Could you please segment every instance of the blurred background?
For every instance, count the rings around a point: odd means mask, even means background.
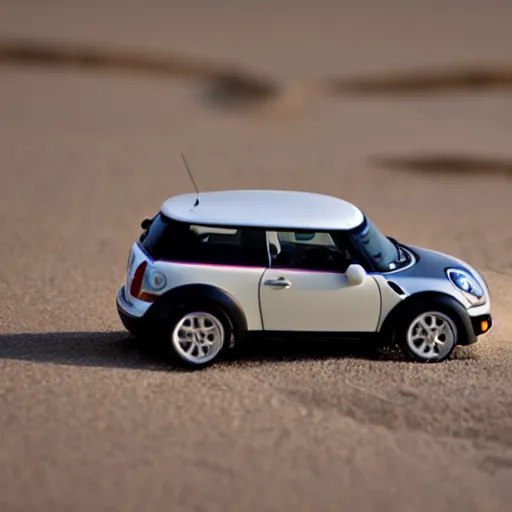
[[[510,386],[510,280],[512,276],[512,149],[512,3],[505,0],[432,1],[226,0],[105,0],[101,2],[2,0],[0,7],[0,260],[0,428],[1,510],[140,510],[144,505],[154,510],[339,510],[344,506],[383,510],[504,510],[511,497],[512,435]],[[333,194],[358,204],[390,237],[460,256],[481,270],[491,286],[497,323],[489,339],[440,369],[346,358],[229,364],[191,378],[142,360],[125,337],[115,309],[115,293],[123,281],[128,251],[143,218],[154,214],[167,197],[193,190],[179,155],[184,151],[200,190],[251,188],[299,189]]]

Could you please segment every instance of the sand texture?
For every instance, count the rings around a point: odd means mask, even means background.
[[[0,511],[208,511],[280,511],[507,512],[512,508],[512,100],[512,3],[503,1],[326,1],[109,1],[100,2],[3,0],[0,7],[0,376]],[[438,365],[407,364],[394,353],[373,353],[356,346],[259,347],[201,373],[181,373],[140,352],[120,325],[114,297],[124,278],[129,245],[138,236],[140,220],[154,213],[168,196],[193,190],[179,156],[183,150],[201,189],[290,188],[335,194],[359,205],[386,233],[411,244],[448,252],[478,267],[490,285],[495,323],[493,331],[472,347],[457,350],[452,361]]]

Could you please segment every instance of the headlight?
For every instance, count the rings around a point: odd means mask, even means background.
[[[148,273],[147,280],[148,285],[154,290],[158,291],[163,289],[167,284],[165,275],[161,272],[157,270],[153,270]]]
[[[461,291],[472,305],[479,305],[485,303],[486,301],[485,293],[483,289],[473,276],[467,271],[460,269],[447,269],[447,275],[452,284]]]

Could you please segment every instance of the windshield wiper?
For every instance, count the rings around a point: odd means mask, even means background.
[[[395,247],[397,250],[398,258],[399,259],[395,262],[399,264],[404,262],[408,259],[406,253],[396,239],[389,237],[388,237]]]
[[[396,246],[398,250],[399,254],[399,258],[398,262],[401,263],[407,261],[407,256],[405,252],[401,246],[397,243]]]

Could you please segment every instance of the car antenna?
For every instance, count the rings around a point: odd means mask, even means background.
[[[182,151],[181,155],[186,169],[189,175],[194,187],[196,191],[197,197],[193,207],[195,207],[199,205],[199,191],[192,174],[186,160],[184,155]]]

